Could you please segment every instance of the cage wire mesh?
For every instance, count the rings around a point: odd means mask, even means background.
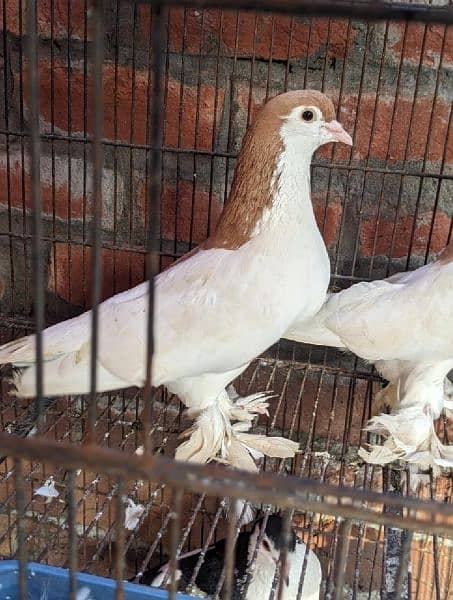
[[[312,169],[313,205],[332,260],[332,290],[417,267],[431,259],[450,240],[452,225],[452,64],[453,58],[452,5],[447,2],[380,3],[356,2],[195,2],[186,7],[163,3],[116,0],[71,3],[67,0],[27,2],[0,2],[2,37],[0,198],[1,342],[76,314],[160,271],[210,235],[226,198],[243,134],[262,101],[288,89],[311,88],[322,90],[334,100],[340,119],[355,140],[352,149],[326,147],[317,153]],[[256,504],[284,506],[299,536],[317,553],[323,568],[323,598],[452,598],[453,591],[451,473],[417,472],[399,464],[386,468],[363,464],[356,451],[367,439],[363,429],[371,413],[371,401],[382,382],[369,366],[351,356],[326,348],[307,347],[282,340],[251,365],[235,384],[239,393],[274,390],[270,419],[260,417],[254,431],[276,433],[301,442],[302,452],[292,461],[265,460],[262,470],[301,477],[299,483],[174,464],[161,455],[172,456],[185,421],[178,398],[154,389],[150,415],[151,387],[106,394],[38,400],[38,406],[8,395],[7,384],[2,380],[0,495],[0,556],[21,560],[21,597],[25,598],[25,560],[72,568],[70,597],[75,598],[75,570],[117,578],[117,597],[122,597],[122,582],[168,556],[203,547],[237,530],[223,517],[230,498],[249,497]],[[60,493],[49,502],[35,493],[46,481]],[[438,432],[448,444],[452,425],[447,418],[438,424]],[[124,526],[127,510],[135,514],[131,531]],[[226,597],[231,579],[226,569]]]

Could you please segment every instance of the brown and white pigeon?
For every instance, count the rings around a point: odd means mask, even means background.
[[[250,453],[282,457],[293,456],[299,445],[283,438],[247,434],[254,416],[267,409],[266,395],[231,399],[226,390],[227,385],[242,372],[252,360],[279,339],[298,315],[308,318],[316,314],[324,301],[330,274],[329,259],[313,213],[310,189],[310,166],[313,153],[323,144],[337,141],[352,144],[351,138],[336,120],[333,103],[319,91],[289,91],[272,99],[260,111],[245,137],[228,200],[214,233],[203,243],[156,277],[154,326],[155,346],[152,375],[153,386],[163,385],[178,395],[196,422],[175,454],[178,459],[202,462],[217,459],[241,468],[254,469],[255,465]],[[97,361],[97,391],[106,391],[133,386],[142,387],[145,383],[148,282],[102,302],[99,308],[99,351]],[[81,394],[90,392],[90,311],[49,328],[43,332],[44,378],[44,395]],[[14,380],[19,397],[35,396],[34,336],[29,336],[0,347],[0,364],[9,363],[24,369]]]
[[[384,464],[400,458],[424,466],[453,467],[453,446],[442,444],[434,431],[434,420],[440,417],[443,410],[453,408],[448,396],[450,386],[447,375],[453,367],[453,239],[435,262],[410,272],[400,273],[383,280],[359,283],[341,292],[328,295],[326,302],[314,319],[296,321],[282,337],[301,342],[325,345],[348,349],[360,357],[374,364],[378,372],[390,382],[378,396],[375,406],[386,404],[393,408],[390,414],[379,414],[370,420],[366,430],[383,435],[387,438],[383,446],[372,446],[369,452],[361,448],[361,457],[371,463]]]

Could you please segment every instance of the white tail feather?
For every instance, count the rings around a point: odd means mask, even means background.
[[[80,353],[74,352],[53,360],[43,363],[43,396],[48,396],[79,394],[86,394],[90,392],[90,368],[89,355],[81,357]],[[31,398],[36,396],[36,369],[34,365],[14,375],[11,383],[15,389],[11,393],[19,397]],[[97,368],[97,391],[101,392],[126,387],[127,383],[113,375],[98,363]]]

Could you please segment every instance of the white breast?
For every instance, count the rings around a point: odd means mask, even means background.
[[[270,594],[275,573],[275,565],[270,557],[262,554],[258,554],[256,565],[252,581],[249,587],[246,600],[267,600]],[[322,577],[321,567],[317,556],[310,550],[308,557],[301,598],[303,600],[319,600],[320,588]],[[287,557],[290,562],[289,577],[289,586],[285,586],[283,592],[283,600],[296,600],[302,571],[306,546],[303,544],[297,544],[296,551]]]

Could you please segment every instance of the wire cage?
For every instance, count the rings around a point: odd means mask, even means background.
[[[242,137],[262,101],[288,89],[321,89],[334,100],[338,115],[355,140],[352,149],[326,147],[317,153],[312,168],[313,203],[332,263],[332,290],[418,267],[432,258],[450,239],[452,227],[453,134],[452,123],[453,5],[445,0],[408,3],[246,0],[178,2],[18,0],[0,2],[2,41],[0,140],[1,343],[36,330],[40,357],[42,328],[92,307],[93,358],[97,348],[98,301],[151,277],[209,236],[226,199]],[[356,451],[367,439],[363,429],[371,413],[371,399],[382,383],[372,368],[351,355],[282,340],[252,364],[235,384],[239,393],[274,390],[270,419],[260,418],[253,431],[277,433],[301,443],[302,451],[293,461],[265,460],[262,474],[248,474],[219,467],[172,462],[178,434],[186,427],[179,399],[151,386],[149,369],[145,388],[98,395],[93,384],[90,396],[44,398],[40,392],[36,403],[9,396],[6,380],[2,381],[0,452],[0,557],[18,560],[18,598],[77,598],[77,571],[115,578],[115,598],[133,597],[124,582],[170,555],[169,598],[175,598],[174,572],[178,555],[227,536],[226,563],[218,594],[231,598],[233,543],[241,525],[225,509],[242,498],[269,511],[277,505],[321,561],[323,573],[322,598],[413,598],[441,600],[453,597],[453,515],[451,474],[415,471],[402,464],[383,468],[362,463]],[[69,569],[69,588],[55,597],[50,589],[35,590],[27,560]],[[45,482],[60,493],[47,501],[35,493]],[[446,418],[437,426],[448,444],[452,424]],[[125,528],[126,514],[132,515],[133,527]],[[38,368],[38,391],[42,391],[42,370]],[[277,577],[272,594],[278,597]]]

